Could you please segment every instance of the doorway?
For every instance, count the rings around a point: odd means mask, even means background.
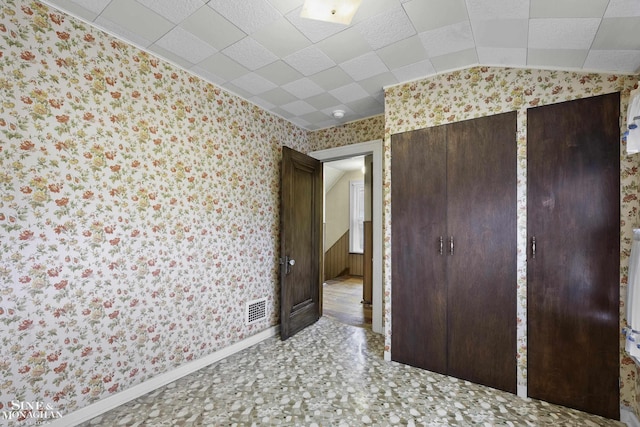
[[[382,279],[382,156],[382,139],[367,142],[312,152],[309,155],[323,162],[328,162],[361,156],[372,155],[372,183],[371,197],[372,201],[371,222],[372,226],[371,253],[372,262],[371,267],[372,286],[371,295],[371,329],[377,333],[383,333],[383,302]]]
[[[323,315],[353,326],[371,328],[372,261],[371,250],[371,186],[371,155],[351,157],[322,163],[324,191],[323,206],[323,250],[322,311]]]

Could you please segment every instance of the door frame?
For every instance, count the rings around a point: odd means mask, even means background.
[[[372,211],[373,245],[372,258],[373,256],[372,275],[372,331],[383,335],[383,282],[382,277],[383,255],[383,224],[382,220],[383,206],[382,176],[383,172],[383,152],[382,139],[381,139],[311,152],[307,154],[323,162],[327,162],[364,155],[373,155],[373,183],[372,192],[373,206]]]

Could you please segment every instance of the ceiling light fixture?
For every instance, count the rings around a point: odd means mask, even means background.
[[[305,18],[347,25],[350,24],[362,0],[305,0],[300,16]]]
[[[336,119],[341,119],[344,117],[345,113],[345,111],[343,110],[335,110],[332,112],[332,116]]]

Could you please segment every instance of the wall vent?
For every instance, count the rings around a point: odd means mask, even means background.
[[[246,303],[246,314],[245,318],[246,320],[246,324],[251,324],[266,318],[266,298],[261,298]]]

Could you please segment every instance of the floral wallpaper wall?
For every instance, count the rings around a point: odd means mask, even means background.
[[[477,67],[441,75],[389,88],[385,91],[385,137],[384,218],[385,257],[384,272],[386,309],[385,320],[387,326],[386,351],[390,350],[390,301],[392,297],[390,232],[390,207],[392,196],[389,188],[393,173],[390,169],[390,136],[396,133],[510,111],[517,111],[518,153],[518,341],[518,386],[526,386],[526,358],[527,354],[526,329],[526,108],[621,91],[621,114],[625,127],[626,111],[630,90],[637,86],[638,76],[610,75],[554,71],[484,67]],[[621,327],[624,323],[624,298],[626,291],[628,258],[630,251],[633,224],[638,220],[638,166],[636,158],[626,156],[621,147]],[[640,406],[636,402],[636,366],[622,351],[624,341],[621,334],[621,405],[634,407],[638,413]]]
[[[309,142],[312,151],[320,150],[375,140],[383,139],[384,135],[384,115],[379,115],[357,121],[348,123],[341,126],[315,131],[309,133]]]
[[[279,215],[279,164],[282,144],[308,152],[307,132],[177,68],[40,3],[26,0],[1,0],[0,13],[0,412],[12,400],[48,402],[63,415],[209,354],[278,323],[278,297],[277,270]],[[244,320],[245,302],[261,297],[267,297],[268,319],[247,327]]]

